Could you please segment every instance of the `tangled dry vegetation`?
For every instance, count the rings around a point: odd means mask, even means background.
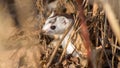
[[[77,9],[78,7],[76,1],[72,0],[56,0],[58,1],[57,6],[57,8],[51,8],[49,2],[50,4],[51,0],[34,0],[36,1],[30,0],[0,0],[0,68],[44,68],[49,63],[50,57],[54,51],[54,47],[47,46],[51,43],[54,38],[47,36],[43,35],[41,29],[45,21],[53,9],[55,9],[55,12],[59,13],[63,13],[72,14],[74,17],[76,21],[77,19],[77,13],[78,15]],[[87,1],[89,0],[83,0],[87,2],[84,3],[83,2],[84,8],[84,12],[90,36],[90,39],[92,43],[92,45],[91,49],[93,50],[92,55],[93,53],[93,65],[97,68],[119,68],[120,66],[120,43],[119,45],[120,39],[120,30],[119,28],[117,34],[109,22],[111,22],[108,18],[105,9],[105,7],[100,6],[96,3],[92,3]],[[58,50],[49,66],[49,68],[81,68],[80,59],[77,58],[70,55],[66,56],[61,55],[63,50],[60,46]],[[120,12],[120,1],[116,0],[116,1],[109,4],[115,5],[117,3],[119,6],[112,6],[113,9],[116,15],[118,20],[120,20],[120,15],[119,10]],[[77,23],[75,27],[76,31],[80,29]],[[119,22],[117,26],[119,26],[120,28],[120,21]],[[113,8],[118,8],[119,9],[115,9]],[[60,61],[60,63],[57,62]]]

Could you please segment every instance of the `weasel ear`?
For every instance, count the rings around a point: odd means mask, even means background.
[[[53,10],[52,12],[48,18],[53,17],[55,13]]]
[[[73,23],[73,19],[64,18],[66,19],[64,20],[68,23]]]

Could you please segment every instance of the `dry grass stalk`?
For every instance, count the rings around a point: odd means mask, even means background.
[[[99,0],[102,4],[106,15],[109,21],[109,23],[114,33],[118,40],[118,41],[120,45],[120,34],[119,36],[120,32],[120,29],[119,22],[116,18],[116,16],[112,9],[111,8],[110,4],[109,3],[102,0]]]
[[[41,24],[37,24],[39,27],[40,29],[46,18],[46,16],[51,12],[47,11],[47,6],[46,6],[42,3],[46,1],[41,0],[37,0],[37,4],[39,13],[39,19],[33,19],[36,9],[34,8],[34,4],[32,0],[22,1],[24,0],[18,1],[19,0],[14,0],[16,3],[15,2],[16,7],[15,7],[18,17],[17,17],[20,25],[23,27],[23,26],[26,27],[18,30],[17,29],[15,25],[15,21],[10,12],[7,4],[3,5],[2,0],[0,0],[0,68],[16,68],[17,66],[21,68],[28,68],[30,67],[35,68],[44,67],[50,66],[51,67],[56,64],[51,64],[52,60],[53,62],[53,58],[57,58],[55,56],[59,46],[62,41],[61,39],[57,45],[59,45],[55,48],[54,52],[50,58],[50,60],[49,57],[51,55],[52,49],[50,49],[48,48],[46,43],[47,41],[43,39],[39,39],[41,35],[39,36],[38,37],[40,30],[38,30],[38,31],[33,28],[35,23],[37,22]],[[118,68],[120,64],[120,59],[118,50],[120,50],[120,48],[118,42],[119,41],[120,43],[120,34],[119,25],[117,21],[114,16],[113,12],[111,12],[111,6],[107,3],[102,0],[99,0],[102,2],[104,9],[109,21],[110,26],[106,23],[108,22],[103,20],[105,20],[104,16],[104,12],[99,10],[99,7],[97,7],[94,4],[92,9],[88,8],[88,2],[85,9],[89,10],[86,13],[86,17],[90,18],[87,23],[89,27],[91,40],[93,41],[93,45],[94,45],[96,49],[94,53],[96,53],[96,55],[92,58],[95,59],[96,59],[96,67],[100,68],[104,68],[104,66],[106,62],[106,57],[104,57],[104,52],[107,57],[109,61],[107,62],[111,61],[109,66],[113,68],[117,65],[116,56],[117,56],[119,62],[118,63]],[[61,5],[57,6],[61,8],[59,11],[61,12],[62,7],[67,7],[67,12],[65,13],[71,14],[69,13],[74,13],[77,15],[75,7],[76,4],[71,2],[74,2],[70,0],[67,0],[68,2],[65,0],[59,0],[59,1]],[[68,61],[62,57],[64,57],[64,55],[66,50],[65,48],[62,54],[60,59],[59,58],[59,62],[63,63],[61,60],[63,59],[63,61],[66,60],[66,61],[65,65],[69,67],[74,67],[78,64],[73,65],[75,64],[70,65],[68,62],[73,63],[75,62],[69,61]],[[74,28],[75,26],[75,30],[71,36],[73,35],[77,37],[76,34],[81,28],[79,23],[75,23]],[[76,42],[73,42],[77,45],[81,44],[80,43],[78,39],[82,38],[80,37],[75,39]],[[113,6],[119,7],[120,0],[119,2],[119,0],[115,0],[113,4],[117,2],[118,1],[117,6],[115,5]],[[3,50],[4,47],[10,48],[10,51],[9,49]],[[113,34],[111,30],[111,26],[115,35],[115,37]],[[96,16],[93,20],[92,16],[93,16],[96,15]],[[3,43],[8,44],[5,46],[3,46]],[[118,8],[114,10],[117,11],[120,9]],[[102,47],[101,48],[101,43],[104,46]],[[72,40],[71,37],[68,41]],[[112,57],[111,55],[109,56],[111,53],[112,50]],[[76,46],[76,49],[80,47]],[[117,16],[119,15],[120,17],[120,12]],[[22,7],[25,6],[26,8]],[[109,48],[110,46],[110,49],[106,49]],[[5,1],[9,1],[7,0],[5,0]],[[50,39],[48,38],[47,38],[48,40]],[[109,52],[106,51],[109,50]],[[43,55],[40,54],[42,53]],[[45,55],[44,57],[42,56]]]
[[[98,9],[98,5],[95,1],[93,4],[93,17],[96,16],[97,16]]]
[[[64,48],[59,60],[59,64],[62,60],[62,59],[66,52],[66,50],[68,46],[68,45],[72,38],[75,33],[74,28],[73,29],[69,38],[65,47],[66,48]],[[75,20],[73,27],[80,22],[76,19]]]
[[[57,44],[51,56],[50,57],[49,61],[46,66],[48,68],[52,61],[55,56],[56,52],[57,52],[58,48],[65,37],[69,31],[69,30],[72,26],[72,23],[67,29],[64,34],[62,38]]]

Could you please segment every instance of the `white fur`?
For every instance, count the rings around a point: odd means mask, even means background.
[[[49,16],[45,23],[45,25],[44,25],[42,30],[46,32],[46,34],[51,35],[58,35],[60,39],[61,39],[65,31],[69,26],[72,22],[73,24],[73,20],[71,19],[67,19],[66,17],[62,16],[58,16],[52,17],[54,13],[53,12],[50,16],[50,18]],[[66,53],[68,54],[72,54],[73,53],[73,56],[78,56],[78,54],[75,50],[75,52],[72,51],[74,51],[75,47],[74,46],[71,42],[72,41],[70,41],[67,48]],[[66,45],[70,35],[73,28],[71,28],[69,32],[64,39],[61,44],[64,49]],[[51,30],[50,27],[51,26],[54,25],[56,26],[56,29],[55,30]],[[54,22],[55,23],[50,23],[50,21]],[[54,21],[55,19],[56,17],[56,21]],[[64,23],[65,22],[67,23]]]
[[[57,17],[49,18],[47,19],[45,23],[45,25],[44,25],[42,30],[46,32],[46,33],[51,35],[58,34],[63,34],[64,32],[70,24],[71,23],[73,23],[66,18],[67,17],[61,16],[55,16]],[[57,27],[55,30],[51,30],[50,27],[50,26],[54,25]],[[50,23],[50,21],[54,22],[55,23]],[[56,21],[53,20],[56,18]],[[64,23],[65,21],[66,23],[67,24]]]

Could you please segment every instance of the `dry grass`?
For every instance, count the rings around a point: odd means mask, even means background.
[[[54,39],[52,37],[46,36],[43,35],[41,29],[45,21],[51,12],[51,10],[49,10],[47,5],[49,5],[44,1],[46,0],[36,0],[36,2],[31,1],[33,0],[29,0],[23,1],[25,0],[18,1],[20,0],[15,0],[15,7],[16,14],[15,18],[8,12],[10,11],[8,8],[6,3],[6,7],[2,6],[5,5],[2,0],[0,2],[0,68],[42,68],[46,67],[53,68],[80,68],[81,66],[80,59],[70,56],[72,55],[65,56],[65,49],[63,49],[59,46],[55,48],[47,45]],[[115,23],[113,23],[113,27],[110,23],[112,23],[112,22],[109,17],[109,14],[105,15],[108,11],[103,8],[99,7],[96,3],[90,5],[88,1],[85,5],[84,10],[85,15],[90,36],[90,39],[92,43],[92,55],[93,63],[96,68],[104,68],[108,67],[111,68],[115,68],[120,67],[116,64],[120,64],[120,46],[119,41],[120,35],[120,21],[116,23],[118,24],[119,25],[114,25]],[[82,44],[81,40],[80,29],[82,28],[77,25],[80,23],[76,23],[80,20],[76,18],[78,13],[77,11],[77,7],[76,2],[71,0],[67,0],[67,2],[64,0],[58,0],[59,2],[55,11],[58,13],[65,13],[70,14],[72,13],[76,21],[74,25],[75,29],[69,40],[73,40],[74,44],[77,44],[76,48],[80,48],[78,45]],[[16,20],[15,19],[16,17],[19,24],[15,25]],[[83,49],[82,53],[86,51],[87,50],[83,48],[85,47],[80,47]],[[56,45],[60,45],[61,41]],[[65,10],[62,8],[66,8],[66,13]],[[38,14],[36,13],[38,10]],[[79,38],[78,36],[77,34],[79,34]],[[113,28],[117,27],[116,28],[116,29]],[[117,13],[116,9],[115,10]],[[118,17],[119,19],[119,14]]]

